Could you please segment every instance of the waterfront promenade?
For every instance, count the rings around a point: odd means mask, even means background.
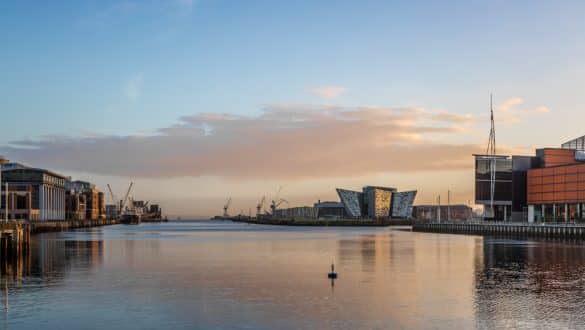
[[[560,224],[528,223],[479,222],[446,223],[430,222],[424,223],[418,222],[413,224],[412,231],[417,232],[440,233],[480,235],[508,236],[521,237],[569,238],[572,239],[585,239],[585,224],[578,224],[564,223]]]

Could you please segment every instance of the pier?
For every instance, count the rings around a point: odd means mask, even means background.
[[[414,232],[442,233],[455,234],[482,235],[521,237],[563,238],[574,239],[585,239],[585,224],[552,224],[508,223],[495,222],[483,223],[419,223],[413,223],[412,230]]]
[[[0,269],[3,270],[13,261],[18,259],[25,254],[28,253],[30,240],[30,227],[25,223],[17,221],[11,221],[7,222],[0,222]]]

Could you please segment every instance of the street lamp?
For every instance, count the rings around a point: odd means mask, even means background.
[[[2,188],[2,168],[5,164],[9,163],[9,160],[0,155],[0,192]],[[6,183],[5,200],[5,220],[7,223],[8,217],[8,186]],[[1,206],[1,202],[0,200],[0,204]],[[0,195],[1,197],[1,193]]]

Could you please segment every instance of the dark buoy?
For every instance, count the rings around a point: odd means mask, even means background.
[[[338,276],[334,269],[334,264],[331,264],[331,271],[332,272],[328,273],[328,278],[331,279],[337,279]]]

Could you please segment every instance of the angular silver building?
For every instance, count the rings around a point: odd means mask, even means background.
[[[396,188],[373,186],[365,186],[361,192],[342,189],[336,189],[342,203],[348,216],[358,218],[370,218],[374,219],[387,218],[409,218],[412,214],[413,204],[417,191],[398,192]]]
[[[344,205],[346,213],[351,217],[362,217],[362,204],[363,198],[361,192],[352,191],[343,189],[336,189],[342,204]]]

